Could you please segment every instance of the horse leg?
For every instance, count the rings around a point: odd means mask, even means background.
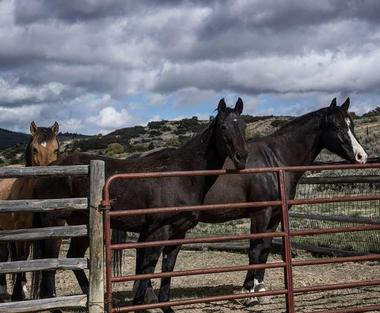
[[[77,258],[84,257],[87,249],[89,245],[89,242],[88,237],[74,237],[76,238],[71,238],[70,246],[67,254],[67,258]],[[84,294],[88,294],[89,286],[89,282],[84,270],[73,270],[81,289]]]
[[[170,239],[181,239],[185,238],[187,231],[192,228],[197,224],[198,220],[198,213],[192,213],[189,215],[187,215],[176,223],[173,223],[170,228]],[[175,266],[178,254],[181,248],[181,244],[176,246],[166,246],[164,249],[162,263],[162,272],[172,272]],[[170,295],[171,277],[166,277],[161,279],[161,283],[159,295],[159,302],[166,302],[170,300]],[[170,307],[162,308],[164,313],[171,313],[175,311]]]
[[[29,293],[26,286],[27,281],[26,278],[26,274],[27,273],[23,272],[21,273],[17,273],[12,295],[12,301],[18,301],[23,300],[28,297]],[[15,260],[20,261],[27,260],[30,250],[30,243],[28,242],[18,242],[14,245],[16,245],[16,251]]]
[[[141,264],[138,265],[137,270],[141,271],[141,274],[149,274],[154,272],[156,265],[161,254],[163,250],[163,247],[152,247],[144,248],[144,252],[142,256],[140,256],[141,260]],[[135,305],[144,303],[144,300],[148,285],[149,285],[149,279],[144,279],[139,282],[135,293],[133,302]],[[154,231],[149,235],[145,237],[145,241],[160,240],[165,240],[169,238],[167,231],[167,225],[159,228]]]
[[[7,293],[7,289],[6,274],[0,274],[0,302],[2,302],[10,299],[10,295]],[[0,262],[7,262],[8,260],[8,247],[7,243],[0,243]]]
[[[250,240],[250,245],[248,254],[249,258],[249,265],[263,263],[262,253],[267,251],[267,258],[269,253],[271,245],[272,238],[262,238]],[[255,270],[248,270],[243,286],[243,291],[253,293],[261,291],[265,291],[263,280],[265,269],[259,271]],[[258,233],[262,233],[267,232],[269,222],[271,218],[272,209],[268,208],[268,209],[258,211],[253,214],[251,218],[251,234]],[[252,305],[259,303],[258,297],[246,298],[242,303],[246,305]]]
[[[42,272],[42,276],[40,294],[41,298],[45,298],[56,297],[55,276],[56,271],[54,270],[47,270],[49,271],[44,271]],[[60,248],[61,244],[61,240],[58,240],[53,239],[49,240],[45,240],[45,251],[44,258],[58,258]]]
[[[261,292],[266,291],[264,280],[265,273],[265,269],[259,269],[255,271],[254,270],[254,275],[253,279],[254,289],[255,292]],[[272,238],[264,238],[259,257],[259,263],[262,264],[266,264],[271,250],[272,244]],[[279,223],[279,218],[275,218],[270,221],[270,224],[267,229],[266,232],[275,232],[277,228]],[[260,297],[260,302],[263,303],[265,302],[265,299],[269,299],[269,297]]]
[[[182,246],[166,246],[163,251],[162,268],[162,272],[172,272],[174,269],[178,254]],[[170,293],[171,277],[166,277],[161,279],[161,284],[159,294],[159,302],[165,302],[169,301],[170,297]],[[164,307],[162,309],[164,313],[171,313],[175,311],[170,307]],[[185,237],[185,233],[184,235],[175,239],[182,239]]]
[[[158,302],[158,298],[153,289],[152,283],[149,279],[148,284],[144,298],[144,303],[154,303]],[[143,262],[144,254],[144,248],[139,248],[141,249],[136,249],[136,274],[140,274],[142,273],[142,269],[141,267]],[[136,292],[140,281],[136,281],[134,282],[133,291],[134,296]],[[145,240],[142,235],[140,235],[138,241],[138,242],[142,242]]]

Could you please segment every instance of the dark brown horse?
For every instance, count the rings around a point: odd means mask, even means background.
[[[248,144],[249,156],[247,167],[251,168],[311,165],[322,149],[327,149],[341,157],[354,163],[365,163],[367,159],[367,154],[359,143],[354,132],[354,124],[348,112],[350,102],[349,98],[340,106],[336,106],[336,99],[333,100],[330,106],[297,118],[279,129],[272,135],[259,139],[250,140]],[[227,203],[251,201],[266,201],[279,200],[277,175],[270,173],[265,174],[220,176],[210,190],[205,199],[205,203]],[[207,211],[200,212],[199,221],[209,223],[220,223],[237,219],[246,218],[251,218],[251,233],[274,232],[280,223],[280,207],[266,207],[268,208],[238,210],[234,209]],[[250,240],[249,259],[250,264],[266,263],[271,249],[271,238]],[[264,279],[265,270],[248,271],[243,287],[243,291],[257,292],[265,290]],[[303,173],[286,173],[287,194],[289,199],[294,199],[298,182]],[[252,304],[258,301],[253,297],[247,304]],[[230,167],[228,159],[225,166]]]
[[[90,160],[97,159],[103,159],[106,164],[106,177],[120,172],[138,172],[221,169],[227,156],[231,158],[235,167],[241,169],[245,167],[247,156],[247,149],[244,135],[245,131],[245,125],[242,117],[243,103],[239,97],[234,109],[227,108],[223,98],[219,103],[217,115],[203,132],[178,149],[165,149],[142,158],[136,159],[118,160],[85,154],[75,154],[58,161],[59,165],[89,164]],[[193,205],[202,203],[207,192],[215,181],[216,177],[171,177],[160,179],[118,180],[113,183],[110,189],[111,198],[114,199],[111,210],[120,210],[139,209],[183,205]],[[195,226],[198,220],[198,212],[188,212],[121,218],[112,220],[112,227],[125,231],[136,232],[140,234],[139,241],[163,240],[173,238],[183,238],[187,230]],[[64,178],[41,179],[35,190],[35,198],[77,197],[88,196],[88,183],[87,178],[70,179]],[[152,273],[164,247],[156,247],[138,250],[138,265],[136,269],[138,273]],[[75,224],[79,219],[75,214],[54,213],[41,216],[43,226],[52,226],[66,222]],[[42,297],[55,296],[54,271],[43,273],[40,286]],[[72,243],[78,250],[70,248],[69,255],[79,257],[89,245],[87,241],[85,246],[83,239],[72,238]],[[45,241],[45,250],[44,257],[57,257],[60,248],[56,240]],[[134,304],[143,303],[148,281],[146,280],[140,283],[134,298]],[[164,296],[162,300],[169,300],[170,280],[166,280],[162,287]],[[175,259],[179,250],[179,246],[174,249],[165,249],[166,256]],[[172,312],[172,308],[166,308],[164,312]],[[172,267],[166,267],[165,271],[172,271]]]
[[[59,144],[57,136],[60,127],[56,121],[52,127],[38,127],[33,121],[30,126],[32,137],[27,146],[25,153],[25,166],[46,166],[58,159],[59,153]],[[17,179],[4,179],[0,180],[0,200],[10,200],[31,199],[33,191],[33,179],[29,178],[19,178]],[[33,219],[31,213],[2,213],[0,221],[0,230],[7,230],[31,228]],[[26,288],[26,282],[25,273],[15,275],[16,279],[12,296],[12,300],[20,300],[25,298]],[[28,258],[30,244],[27,242],[18,242],[14,245],[11,245],[13,253],[12,260],[24,260]],[[0,274],[0,299],[8,299],[7,291],[7,287],[5,274]],[[8,258],[8,245],[5,243],[0,243],[0,262],[5,262]]]

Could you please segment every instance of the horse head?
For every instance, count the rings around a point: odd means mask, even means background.
[[[241,114],[243,110],[243,102],[241,98],[239,98],[234,108],[227,107],[224,99],[221,99],[217,109],[218,113],[214,121],[215,123],[215,136],[217,148],[220,154],[223,155],[229,156],[237,169],[244,169],[247,161],[248,153],[245,137],[245,128],[246,126]]]
[[[354,163],[359,163],[363,164],[366,163],[368,156],[361,144],[359,142],[354,131],[354,122],[348,111],[350,105],[350,101],[349,97],[341,106],[337,106],[335,97],[326,111],[326,114],[322,122],[322,140],[323,148],[325,148],[341,157]]]
[[[32,137],[27,147],[25,156],[26,158],[26,166],[46,166],[57,160],[59,156],[59,142],[57,137],[59,130],[59,126],[56,121],[51,127],[38,127],[33,120],[30,126],[30,130]]]

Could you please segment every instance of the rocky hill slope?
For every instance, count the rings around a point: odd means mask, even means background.
[[[118,158],[135,157],[153,150],[165,147],[174,146],[179,146],[207,125],[208,121],[198,119],[195,117],[176,121],[155,121],[151,122],[146,126],[137,126],[120,129],[106,135],[86,136],[74,134],[60,134],[61,148],[62,152],[69,153],[76,151],[86,152]],[[368,152],[371,157],[380,156],[380,107],[360,117],[355,116],[356,132],[360,141]],[[268,135],[293,118],[285,116],[255,116],[244,115],[247,125],[247,137],[249,138]],[[23,134],[8,132],[9,138],[3,141],[19,143],[7,149],[0,149],[0,164],[4,165],[8,164],[23,163],[23,152],[29,135]],[[320,155],[320,160],[325,160],[338,159],[333,157],[328,153],[325,152]]]

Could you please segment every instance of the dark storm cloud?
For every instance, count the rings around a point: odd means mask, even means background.
[[[143,94],[152,99],[175,98],[191,98],[191,92],[196,99],[226,92],[254,97],[264,94],[301,96],[307,94],[322,95],[359,93],[363,95],[377,95],[380,82],[379,60],[380,56],[380,1],[337,0],[333,1],[275,1],[232,0],[218,1],[185,0],[181,1],[161,0],[140,1],[108,0],[61,1],[55,0],[0,0],[0,108],[9,122],[22,112],[35,116],[44,111],[47,123],[50,117],[58,116],[73,128],[96,123],[104,129],[120,122],[121,118],[132,121],[131,113],[123,107],[111,109],[128,96]]]

